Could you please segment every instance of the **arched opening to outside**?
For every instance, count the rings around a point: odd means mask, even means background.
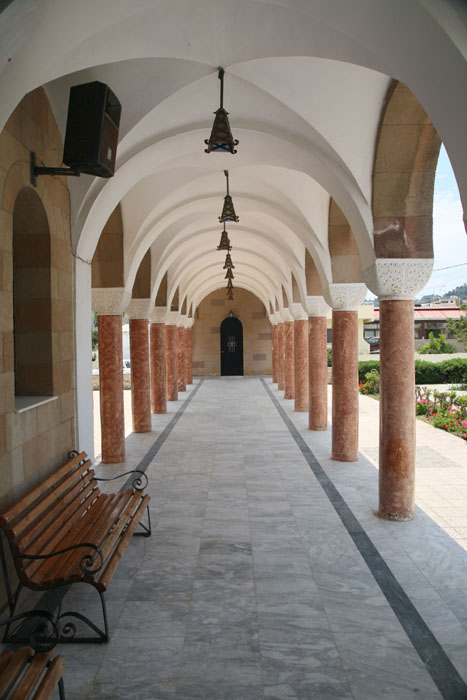
[[[221,324],[220,341],[221,363],[221,376],[243,376],[243,327],[241,321],[234,317],[227,317]]]
[[[46,212],[38,195],[30,188],[25,187],[21,189],[16,199],[13,214],[13,292],[15,396],[53,396],[53,381],[51,307],[51,270],[50,235]]]

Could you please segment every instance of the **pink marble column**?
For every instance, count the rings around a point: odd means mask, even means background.
[[[280,322],[277,327],[278,329],[278,390],[284,390],[284,381],[285,375],[284,371],[285,349],[285,326],[284,322]]]
[[[133,423],[133,431],[138,433],[151,432],[151,406],[149,360],[149,333],[148,319],[130,318],[129,324],[130,338],[131,380],[132,413]]]
[[[308,320],[300,319],[294,321],[294,375],[295,395],[294,410],[298,412],[304,412],[308,411],[309,403],[308,348]]]
[[[166,372],[166,325],[162,322],[150,323],[151,384],[151,413],[160,414],[166,413],[167,407]]]
[[[191,327],[185,327],[185,351],[186,373],[186,384],[189,385],[193,384],[192,373],[192,354]]]
[[[332,459],[345,462],[357,461],[358,457],[358,362],[357,355],[358,347],[357,334],[358,314],[356,310],[333,310],[332,319],[332,345],[333,355],[332,378],[333,385],[332,404]]]
[[[294,321],[287,321],[285,324],[285,349],[284,372],[284,399],[293,399],[295,387],[294,380]]]
[[[309,430],[326,430],[328,425],[327,412],[327,379],[328,375],[327,358],[327,321],[326,316],[311,316],[308,321],[309,327]]]
[[[275,322],[272,326],[272,379],[273,383],[278,383],[278,326]]]
[[[102,438],[102,463],[118,463],[125,460],[125,435],[123,389],[122,319],[121,314],[115,315],[104,315],[98,314],[99,361],[100,401],[101,432]]]
[[[184,326],[177,326],[177,381],[178,391],[182,392],[186,391],[186,366],[185,343],[185,330]]]
[[[380,332],[381,336],[380,355],[380,434],[379,457],[379,513],[382,517],[394,520],[406,520],[413,518],[414,508],[415,474],[415,413],[414,390],[415,379],[414,358],[414,323],[413,300],[380,300]]]
[[[167,399],[170,401],[177,401],[178,397],[177,347],[177,326],[170,324],[171,325],[166,324],[166,368],[167,390]]]

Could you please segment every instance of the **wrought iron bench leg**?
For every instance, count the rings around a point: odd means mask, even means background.
[[[142,536],[147,537],[151,536],[152,533],[150,515],[149,506],[147,506],[147,525],[145,525],[141,520],[138,525],[142,528],[142,531],[135,531],[133,536]]]

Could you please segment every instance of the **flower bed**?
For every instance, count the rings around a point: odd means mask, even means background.
[[[458,396],[455,391],[447,392],[441,392],[429,390],[425,387],[416,387],[416,415],[437,428],[444,430],[461,438],[467,441],[467,396]]]

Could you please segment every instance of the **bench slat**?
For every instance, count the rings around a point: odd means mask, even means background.
[[[80,478],[76,484],[62,497],[51,507],[49,511],[36,520],[35,524],[30,528],[16,540],[13,546],[13,552],[18,553],[28,551],[32,543],[40,550],[42,543],[47,539],[46,535],[51,528],[55,532],[59,526],[56,521],[65,523],[73,512],[87,496],[91,489],[98,489],[93,480],[95,471],[91,470],[84,478]],[[16,529],[12,527],[12,532]]]
[[[116,547],[108,564],[102,573],[97,584],[97,588],[102,592],[106,590],[116,570],[124,552],[130,541],[136,528],[144,513],[144,512],[150,501],[150,495],[145,495],[142,499],[140,505],[134,514],[131,522],[128,526],[117,547]]]
[[[105,541],[101,549],[105,560],[107,560],[116,543],[125,527],[127,526],[131,515],[137,506],[141,499],[140,493],[136,491],[130,498],[125,508],[122,512]]]
[[[47,652],[45,653],[36,653],[15,689],[13,694],[11,695],[10,700],[27,700],[34,687],[38,681],[48,662],[52,652]]]
[[[46,495],[39,501],[21,518],[15,522],[13,526],[8,529],[7,533],[10,539],[19,538],[28,527],[42,518],[47,511],[61,501],[74,486],[75,484],[80,482],[91,465],[89,461],[76,470],[76,468],[65,477],[58,486],[54,487],[52,491]]]
[[[38,485],[35,489],[27,494],[8,510],[0,516],[0,526],[5,527],[9,527],[16,518],[25,511],[39,498],[62,479],[73,467],[78,466],[81,461],[87,459],[86,453],[82,452],[70,460],[42,483]]]
[[[90,535],[97,519],[103,515],[110,506],[108,502],[110,499],[102,493],[99,498],[92,504],[91,509],[94,515],[82,517],[75,523],[73,528],[65,533],[60,533],[62,537],[52,548],[45,548],[44,554],[63,549],[73,545],[89,541],[93,543],[93,539]],[[58,576],[61,570],[68,566],[69,562],[76,559],[79,563],[87,551],[83,548],[78,550],[73,550],[67,553],[45,560],[39,561],[39,565],[34,572],[33,577],[29,576],[29,570],[25,572],[30,581],[40,585],[41,583],[49,587],[51,582]],[[90,549],[89,553],[94,554]],[[112,495],[114,499],[117,495]]]
[[[68,535],[72,529],[76,528],[76,535],[77,537],[85,525],[86,521],[82,520],[82,516],[90,507],[94,501],[94,494],[91,492],[86,500],[79,504],[79,506],[74,512],[69,520],[57,532],[51,539],[49,529],[47,535],[45,544],[41,542],[41,547],[37,546],[28,550],[37,554],[48,554],[66,548],[61,544]],[[48,561],[51,565],[57,560],[52,559],[46,560],[41,559],[29,560],[23,560],[23,572],[26,578],[31,578],[41,567],[45,567]]]
[[[128,496],[128,492],[120,492],[114,495],[119,498],[113,498],[108,507],[102,512],[98,521],[92,519],[88,533],[84,533],[84,541],[89,541],[100,547],[102,546],[113,524],[119,517],[126,504]],[[85,552],[79,550],[71,553],[72,556],[67,560],[67,567],[63,566],[58,575],[56,571],[53,576],[61,583],[65,583],[75,578],[76,576],[81,577],[84,575],[79,566]],[[105,555],[102,563],[105,564]]]
[[[21,647],[10,661],[7,667],[0,677],[0,700],[5,700],[17,680],[28,662],[32,657],[34,653],[32,648],[28,646]]]
[[[61,677],[66,666],[65,660],[60,656],[56,656],[52,661],[48,670],[32,699],[33,700],[48,700]]]

